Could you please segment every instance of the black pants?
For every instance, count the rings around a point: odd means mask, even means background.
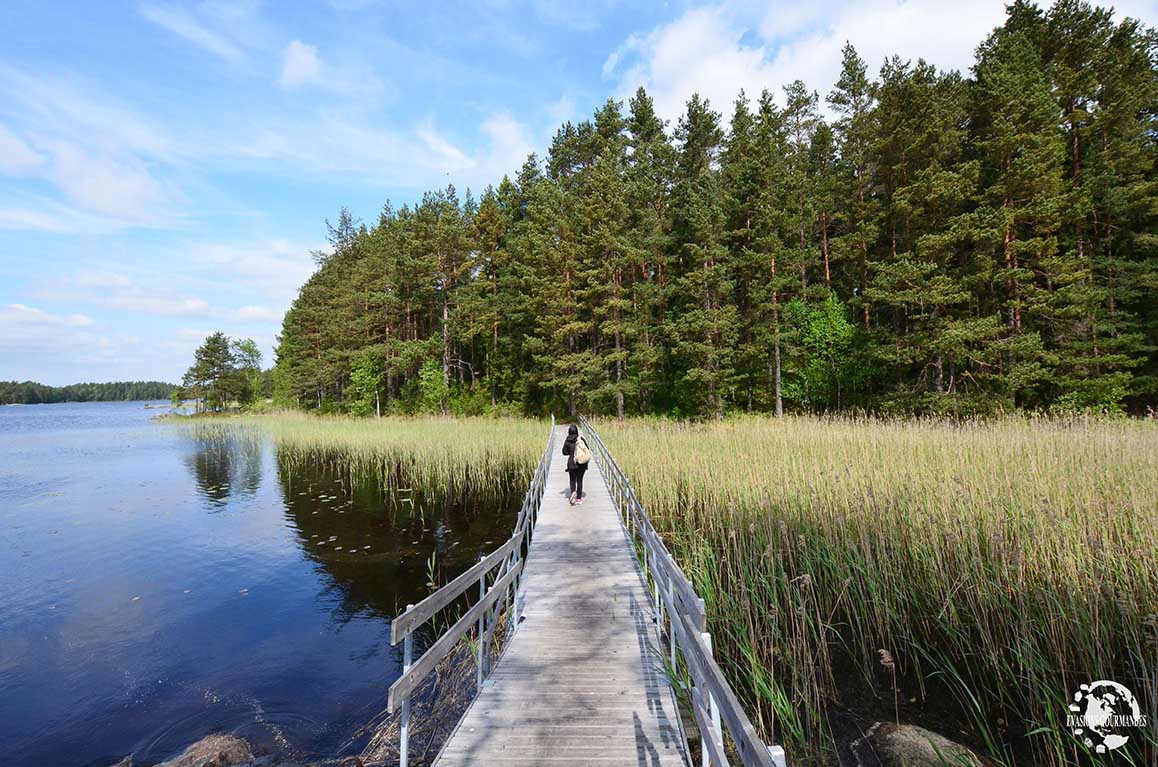
[[[583,497],[583,477],[586,471],[586,467],[579,469],[573,469],[568,471],[570,482],[570,492],[578,499]]]

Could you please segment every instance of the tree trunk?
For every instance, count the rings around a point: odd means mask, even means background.
[[[616,394],[617,416],[622,421],[625,417],[625,407],[624,398],[621,386],[622,382],[623,368],[622,361],[620,357],[621,345],[620,333],[616,330],[615,337],[616,363]]]
[[[497,407],[497,391],[493,365],[488,363],[487,374],[491,381],[491,402],[492,408]],[[497,352],[499,336],[499,323],[496,319],[493,326],[493,340],[492,355],[497,361]]]
[[[822,242],[822,249],[824,261],[826,287],[831,291],[831,284],[830,263],[827,233],[827,210],[822,210],[821,214],[822,228],[821,226]]]
[[[860,280],[860,288],[862,304],[863,324],[867,330],[870,326],[870,310],[866,293],[868,284],[867,269],[867,245],[862,239],[860,246],[859,264]]]
[[[451,355],[449,341],[449,332],[448,319],[449,315],[448,306],[448,298],[444,293],[442,312],[443,368],[445,386],[449,389],[450,381],[450,361]],[[446,399],[444,395],[440,404],[440,408],[442,415],[447,415],[448,409]]]
[[[781,356],[781,352],[779,338],[777,337],[774,346],[774,380],[775,402],[775,413],[777,417],[783,416],[782,385]]]

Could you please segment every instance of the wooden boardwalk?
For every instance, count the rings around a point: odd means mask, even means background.
[[[434,763],[442,767],[498,767],[502,765],[628,765],[664,767],[689,764],[672,691],[662,672],[664,645],[656,637],[655,614],[645,581],[594,457],[585,478],[586,502],[572,507],[567,500],[566,457],[560,454],[566,427],[558,427],[543,501],[524,571],[522,620],[495,669]]]

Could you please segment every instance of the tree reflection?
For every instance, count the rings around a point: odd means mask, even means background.
[[[436,487],[418,487],[404,475],[388,479],[375,471],[355,470],[342,454],[277,450],[276,457],[278,477],[288,521],[298,535],[302,549],[332,581],[331,595],[342,622],[362,613],[391,617],[428,594],[428,561],[434,553],[439,584],[472,565],[480,556],[498,546],[510,533],[524,489],[518,486],[521,474],[512,468],[500,491],[485,491],[447,481]]]
[[[195,449],[186,456],[185,461],[201,494],[216,508],[224,507],[231,497],[238,495],[254,496],[261,484],[262,472],[262,443],[256,436],[245,433],[231,433],[206,436],[192,434],[188,437],[195,443]]]

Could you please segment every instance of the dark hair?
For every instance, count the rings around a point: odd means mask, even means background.
[[[574,424],[569,425],[568,436],[578,436],[578,427]]]

